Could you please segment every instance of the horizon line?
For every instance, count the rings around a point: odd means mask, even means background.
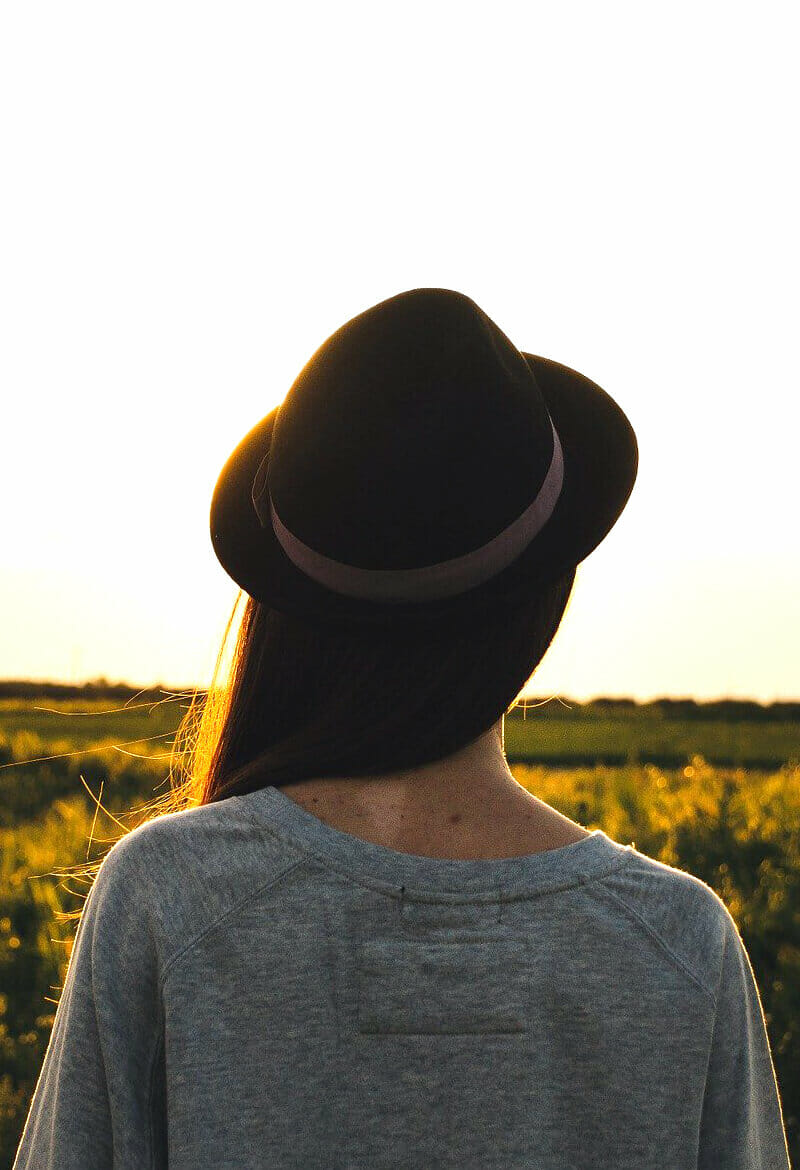
[[[659,693],[647,698],[632,693],[618,694],[603,692],[582,699],[578,699],[565,693],[553,694],[549,696],[533,695],[517,700],[515,705],[528,705],[559,700],[581,704],[604,701],[627,701],[644,705],[661,701],[680,702],[693,702],[697,704],[736,703],[748,703],[764,707],[781,703],[800,704],[800,697],[778,697],[768,700],[746,696],[725,694],[714,697],[704,697],[683,693]],[[181,694],[206,691],[208,687],[197,684],[182,686],[169,686],[161,681],[148,684],[136,684],[124,679],[113,680],[101,675],[82,680],[67,680],[50,678],[0,678],[0,688],[61,687],[78,689],[92,687],[99,689],[123,688],[132,692],[149,692],[160,691],[166,694]]]

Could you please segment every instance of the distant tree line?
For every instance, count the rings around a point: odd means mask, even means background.
[[[583,704],[566,696],[546,699],[530,698],[524,701],[529,713],[536,711],[538,718],[612,717],[649,716],[668,720],[725,721],[800,722],[800,701],[775,701],[768,704],[746,699],[698,700],[691,698],[660,698],[642,703],[632,698],[599,696]],[[128,700],[136,696],[144,702],[160,700],[167,693],[203,693],[202,688],[191,687],[177,688],[156,684],[147,688],[136,688],[124,683],[111,683],[103,677],[80,684],[27,680],[0,680],[0,699],[54,698],[84,700]],[[518,706],[506,717],[522,719],[526,714],[523,706]]]
[[[190,691],[196,688],[168,688],[159,683],[147,688],[136,688],[124,683],[110,683],[104,677],[81,684],[77,684],[32,680],[0,680],[0,699],[32,698],[36,697],[97,700],[110,699],[121,699],[126,700],[136,695],[144,701],[161,699],[166,691]]]
[[[800,721],[800,701],[774,701],[768,704],[746,699],[696,700],[692,698],[674,698],[664,697],[641,703],[631,698],[599,697],[583,703],[564,697],[563,702],[579,714],[591,716],[638,716],[643,715],[677,721],[712,721],[739,722],[743,721],[788,722]],[[566,717],[570,715],[568,708],[554,701],[545,704],[542,710],[552,717]],[[515,708],[508,717],[523,717],[522,708]],[[528,699],[527,704],[542,702],[537,699]]]

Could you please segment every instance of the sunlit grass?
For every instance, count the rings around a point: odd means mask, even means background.
[[[90,735],[81,721],[63,710],[51,726],[36,719],[27,727],[21,713],[7,723],[0,712],[0,1053],[4,1074],[0,1079],[0,1165],[9,1164],[42,1060],[90,876],[82,867],[102,857],[112,843],[141,820],[145,804],[167,790],[169,754],[180,711],[174,705],[150,716],[120,712]],[[773,747],[781,740],[788,762],[768,770],[715,766],[697,749],[678,768],[638,762],[565,768],[545,763],[513,762],[519,727],[506,720],[506,750],[515,778],[536,796],[589,829],[600,828],[616,841],[705,880],[727,904],[745,940],[760,988],[790,1139],[800,1118],[800,1054],[797,1043],[800,1000],[800,762],[791,762],[797,731],[767,724]],[[618,718],[614,737],[597,721],[529,720],[523,731],[558,752],[573,747],[572,733],[585,727],[584,745],[648,744],[646,719],[635,734]],[[672,743],[701,741],[709,726],[661,723]]]

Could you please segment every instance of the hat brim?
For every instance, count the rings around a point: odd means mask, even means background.
[[[545,400],[560,439],[564,464],[563,487],[551,516],[523,554],[492,579],[460,595],[419,604],[370,602],[334,593],[306,576],[289,560],[271,528],[262,528],[252,503],[251,488],[258,466],[268,453],[279,407],[274,408],[244,436],[224,465],[213,492],[210,511],[211,540],[215,554],[229,576],[251,597],[266,605],[315,623],[342,626],[374,626],[398,629],[421,627],[460,627],[480,613],[496,614],[499,607],[520,602],[575,567],[601,543],[620,515],[633,488],[638,468],[638,444],[631,424],[618,404],[598,385],[575,370],[547,358],[523,353]]]

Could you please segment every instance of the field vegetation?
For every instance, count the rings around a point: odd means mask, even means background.
[[[800,704],[699,704],[689,700],[643,704],[609,699],[583,705],[567,699],[532,705],[505,718],[506,753],[518,782],[567,815],[667,864],[689,871],[713,887],[732,912],[750,955],[763,1003],[793,1162],[800,1150]],[[10,1167],[47,1043],[88,879],[80,865],[100,858],[117,838],[143,818],[146,803],[168,794],[171,748],[190,694],[138,691],[101,684],[84,688],[0,685],[0,1167]]]

